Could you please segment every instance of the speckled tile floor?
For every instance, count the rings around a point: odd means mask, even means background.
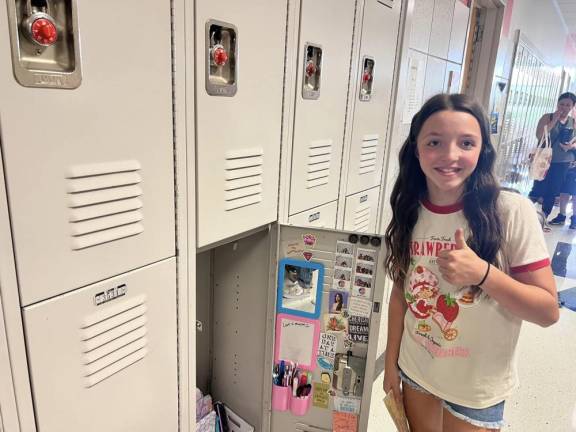
[[[576,430],[576,312],[561,308],[559,323],[546,329],[530,323],[524,323],[518,346],[518,367],[520,386],[507,403],[505,414],[506,425],[501,432],[572,432]],[[394,432],[395,428],[384,407],[382,401],[384,395],[382,388],[383,372],[374,382],[368,432]],[[546,238],[550,254],[554,253],[557,242],[572,243],[576,254],[576,230],[569,230],[567,225],[562,227],[553,227],[551,232],[546,234]],[[558,290],[576,287],[576,279],[556,277]],[[383,321],[382,340],[379,346],[379,352],[383,353],[385,346],[385,323]]]

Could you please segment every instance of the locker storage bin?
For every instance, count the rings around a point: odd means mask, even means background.
[[[197,197],[197,244],[202,247],[266,224],[276,220],[277,212],[282,104],[287,1],[251,0],[247,2],[202,0],[196,3],[196,69]]]
[[[129,0],[113,5],[115,14],[109,14],[113,3],[91,2],[82,5],[81,34],[81,81],[76,89],[22,87],[14,77],[10,60],[0,62],[0,93],[7,102],[1,111],[2,142],[17,266],[22,302],[27,305],[174,255],[174,218],[171,44],[170,8],[161,2]],[[138,27],[148,29],[145,41],[139,37],[127,43],[126,18],[133,15],[134,10],[139,10]],[[0,40],[0,58],[11,59],[10,37]],[[55,85],[59,82],[48,72],[38,71],[39,78]],[[154,53],[154,61],[150,62],[150,53]],[[4,29],[5,9],[1,23]],[[102,23],[106,23],[106,31],[102,31]]]
[[[336,228],[337,208],[337,202],[332,202],[303,212],[289,217],[289,224],[304,226],[312,226],[322,228]]]
[[[176,313],[176,280],[175,259],[172,258],[25,308],[23,313],[28,346],[29,364],[38,424],[43,432],[122,432],[127,431],[152,432],[162,431],[173,432],[178,431]]]
[[[351,143],[349,156],[346,195],[353,194],[379,185],[381,181],[391,97],[401,5],[398,1],[390,8],[375,0],[366,0],[364,8],[359,60],[357,68]],[[370,82],[369,89],[365,82]],[[374,63],[372,68],[370,62]]]
[[[268,302],[273,301],[273,290],[269,289],[270,281],[270,261],[276,249],[270,246],[276,242],[273,232],[264,230],[206,251],[197,255],[197,318],[202,324],[202,330],[197,332],[196,367],[196,383],[203,393],[210,393],[214,400],[220,400],[258,431],[266,431],[266,414],[271,406],[265,407],[263,391],[268,314],[275,307]]]
[[[378,227],[378,214],[380,187],[371,189],[346,197],[344,224],[344,229],[357,232],[375,233]]]
[[[301,5],[296,86],[290,193],[289,214],[293,215],[308,209],[337,199],[341,166],[348,83],[349,79],[355,0],[345,0],[334,2],[327,0],[302,0]]]

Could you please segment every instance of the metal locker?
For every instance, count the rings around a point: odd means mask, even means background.
[[[391,96],[401,4],[397,2],[390,8],[375,0],[367,0],[364,9],[359,61],[355,95],[352,140],[349,158],[349,167],[346,194],[350,195],[379,185],[381,180]]]
[[[5,101],[0,117],[0,128],[22,304],[27,305],[174,255],[174,229],[171,43],[170,7],[162,2],[130,0],[118,3],[109,1],[87,2],[77,11],[76,0],[62,0],[54,10],[33,7],[33,17],[53,14],[56,30],[50,27],[48,18],[39,18],[31,24],[45,26],[40,42],[33,43],[24,33],[23,24],[28,23],[25,0],[2,0],[0,18],[0,28],[10,29],[10,36],[0,39],[0,93]],[[127,25],[126,18],[132,16],[138,10],[138,29],[146,29],[146,38],[133,36],[134,29]]]
[[[448,60],[461,64],[463,60],[469,20],[470,11],[470,7],[460,0],[455,1],[453,16],[448,55]]]
[[[410,32],[409,47],[423,53],[427,53],[430,45],[430,36],[434,11],[434,1],[426,0],[414,0],[414,5],[412,19],[412,24]]]
[[[430,35],[430,43],[428,53],[431,55],[444,59],[448,58],[448,53],[450,41],[450,32],[449,27],[452,22],[455,1],[460,2],[460,0],[435,0],[431,30]]]
[[[176,261],[172,258],[25,308],[23,313],[28,346],[29,363],[38,425],[42,432],[122,432],[126,431],[155,432],[159,431],[174,432],[178,431],[176,309]]]
[[[337,210],[337,202],[335,201],[289,217],[288,224],[302,226],[312,226],[322,228],[335,228],[336,224]]]
[[[290,191],[289,215],[292,215],[337,199],[339,185],[347,96],[355,5],[355,0],[344,0],[336,2],[325,0],[302,0],[300,18],[300,32],[296,87],[296,95]]]
[[[198,225],[197,230],[198,246],[205,246],[276,220],[277,213],[285,39],[287,1],[250,0],[246,2],[202,0],[196,3],[197,65],[196,92],[197,172]]]
[[[444,82],[445,78],[447,61],[430,56],[428,56],[427,60],[423,98],[423,102],[435,95],[444,91]]]
[[[446,62],[446,70],[444,86],[444,91],[447,93],[460,93],[461,76],[461,72],[462,68],[461,65],[452,63],[453,62]]]
[[[380,186],[372,189],[355,194],[347,197],[345,207],[344,229],[357,232],[362,232],[375,233],[377,228],[378,218],[378,206],[379,200]]]

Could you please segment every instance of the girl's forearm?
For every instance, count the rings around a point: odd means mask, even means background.
[[[385,356],[385,365],[395,366],[398,360],[402,335],[404,327],[404,319],[406,308],[406,304],[404,300],[402,287],[394,284],[392,291],[388,308],[388,325],[387,342]]]
[[[557,299],[548,291],[537,286],[524,283],[514,279],[492,265],[486,281],[481,285],[484,292],[513,314],[524,320],[532,322],[545,327],[554,324],[558,319],[559,315]]]

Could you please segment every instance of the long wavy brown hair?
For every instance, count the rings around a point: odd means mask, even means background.
[[[497,205],[500,188],[493,172],[496,154],[490,139],[489,122],[481,106],[467,95],[459,94],[439,94],[428,100],[412,120],[409,135],[399,153],[399,164],[400,170],[392,191],[390,202],[392,209],[392,219],[386,230],[385,239],[387,250],[385,265],[386,271],[395,283],[403,283],[410,264],[410,250],[409,245],[413,230],[417,222],[422,199],[426,198],[428,193],[426,179],[416,155],[417,139],[422,127],[428,118],[437,112],[446,110],[468,113],[475,117],[479,124],[482,138],[482,144],[476,168],[466,181],[462,199],[464,215],[469,225],[470,235],[467,242],[477,255],[488,262],[496,265],[496,258],[503,241],[503,232]]]

